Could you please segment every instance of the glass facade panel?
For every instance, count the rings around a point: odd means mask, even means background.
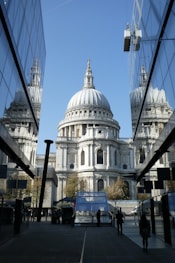
[[[23,155],[25,151],[32,154],[37,149],[25,150],[25,143],[18,144],[18,140],[13,140],[16,135],[17,139],[19,135],[19,131],[25,130],[25,122],[30,122],[30,132],[37,136],[39,125],[39,114],[40,108],[36,104],[36,100],[41,104],[40,91],[40,87],[42,87],[44,74],[46,53],[42,19],[41,6],[40,0],[5,0],[0,0],[0,52],[1,56],[0,63],[0,138],[4,143],[9,141],[12,143],[8,147],[8,153],[7,153],[2,142],[0,145],[1,149],[0,150],[6,154],[15,153],[20,157],[18,161],[27,159]],[[35,65],[32,71],[37,71],[41,72],[39,81],[38,92],[36,95],[35,93],[36,88],[29,87],[29,84],[35,87],[38,83],[33,81],[31,74],[31,68]],[[14,130],[18,136],[13,133],[13,137],[11,131]],[[14,156],[9,155],[9,159],[13,159]],[[28,156],[28,160],[30,161],[30,156]],[[18,159],[17,156],[14,158]],[[11,126],[8,125],[9,122]]]
[[[0,84],[1,88],[0,89],[0,98],[4,98],[5,99],[1,101],[0,106],[0,116],[3,116],[4,112],[4,110],[6,103],[6,99],[8,95],[8,91],[3,79],[2,80]]]
[[[109,208],[107,200],[106,193],[104,192],[78,192],[76,198],[76,206],[75,210],[78,211],[91,211],[96,212],[99,208],[101,211],[105,211],[108,212],[109,210]]]
[[[175,62],[175,36],[174,32],[175,16],[175,2],[171,0],[161,0],[157,1],[147,0],[135,0],[134,4],[131,28],[133,40],[137,27],[142,31],[142,37],[139,44],[139,48],[136,52],[133,44],[131,47],[130,57],[131,65],[131,80],[132,86],[131,88],[133,92],[139,90],[137,101],[138,105],[137,111],[133,112],[134,116],[133,129],[133,137],[135,142],[142,143],[141,136],[142,131],[150,134],[154,120],[151,124],[151,116],[150,114],[146,122],[146,116],[151,110],[155,109],[156,114],[162,114],[162,127],[157,128],[158,135],[156,134],[157,138],[152,146],[147,151],[148,154],[142,166],[140,166],[140,171],[146,172],[145,167],[149,168],[160,158],[162,153],[164,154],[167,150],[174,150],[172,133],[174,128],[175,118],[174,110],[175,108],[175,76],[174,72]],[[131,104],[134,108],[134,102],[131,96]],[[159,155],[155,153],[159,150],[161,150],[161,154]],[[142,69],[144,69],[144,74],[140,74]],[[150,104],[150,100],[152,100],[152,104]],[[163,119],[167,119],[166,123]],[[141,103],[138,103],[139,98]],[[168,142],[165,144],[165,139]],[[135,103],[135,110],[137,105]]]
[[[173,16],[174,4],[173,6],[168,19],[163,35],[159,38],[160,33],[162,29],[163,24],[167,10],[167,8],[170,2],[169,0],[165,1],[151,1],[135,1],[135,6],[133,16],[132,27],[132,31],[136,30],[135,29],[136,25],[142,30],[142,38],[140,42],[140,49],[136,53],[132,50],[131,59],[134,73],[131,75],[132,83],[132,89],[139,87],[140,79],[139,73],[143,65],[149,77],[150,72],[152,74],[150,83],[153,87],[157,87],[159,89],[164,89],[167,95],[169,94],[170,90],[174,90],[173,82],[172,69],[174,65],[175,47],[175,38],[173,30],[173,25],[175,21],[174,14]],[[167,98],[170,104],[173,108],[175,107],[174,94],[172,98],[172,91]],[[159,42],[160,46],[157,53],[156,49]],[[153,60],[155,57],[155,61],[153,66]],[[153,70],[153,72],[149,71]]]

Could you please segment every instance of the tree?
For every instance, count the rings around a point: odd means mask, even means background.
[[[79,184],[78,179],[77,173],[76,175],[72,175],[68,177],[65,189],[64,188],[64,192],[67,197],[70,197],[75,198],[76,196],[76,192],[77,194]]]
[[[114,182],[105,189],[106,193],[107,193],[108,199],[113,200],[124,199],[128,199],[129,197],[129,193],[128,188],[126,184],[122,179],[120,176],[118,176],[116,182]]]
[[[33,181],[32,192],[32,207],[36,207],[36,209],[39,205],[40,191],[41,191],[42,177],[40,176],[36,176],[38,177],[35,177]]]
[[[171,180],[167,181],[165,183],[168,189],[168,191],[175,191],[175,181]]]
[[[85,191],[87,186],[87,184],[86,180],[80,180],[79,185],[79,190],[81,191]]]

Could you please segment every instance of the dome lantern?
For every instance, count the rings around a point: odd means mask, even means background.
[[[90,60],[88,60],[86,72],[84,78],[84,87],[82,88],[93,88],[93,89],[95,88],[93,84],[93,78],[92,71],[90,65]]]
[[[87,111],[89,109],[88,113],[89,112],[93,110],[93,108],[95,112],[98,108],[98,111],[104,112],[109,116],[107,117],[112,118],[113,115],[111,111],[109,102],[108,101],[104,95],[99,91],[95,89],[95,87],[93,83],[93,78],[92,71],[90,65],[90,60],[88,60],[86,72],[84,78],[84,85],[82,89],[73,95],[69,102],[67,106],[66,112],[66,116],[72,116],[73,112],[78,110],[79,112],[83,110]]]

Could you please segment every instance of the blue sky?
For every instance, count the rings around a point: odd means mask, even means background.
[[[90,59],[92,72],[93,72],[95,88],[103,93],[109,102],[113,113],[113,118],[119,122],[120,127],[120,138],[131,137],[131,119],[129,95],[130,91],[129,78],[129,57],[127,52],[123,52],[123,35],[126,24],[131,22],[133,4],[133,0],[41,0],[43,16],[43,22],[46,46],[46,63],[43,87],[43,94],[38,145],[37,154],[44,154],[46,146],[44,142],[45,139],[50,139],[54,141],[50,149],[51,152],[55,152],[55,143],[58,133],[57,128],[60,121],[63,120],[67,105],[72,96],[82,88],[88,59]]]

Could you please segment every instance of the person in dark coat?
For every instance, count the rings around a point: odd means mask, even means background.
[[[143,250],[145,250],[147,253],[148,247],[148,239],[150,236],[150,223],[147,219],[145,214],[142,214],[141,219],[139,223],[140,234],[142,238]]]
[[[100,226],[101,220],[100,221],[101,217],[101,213],[100,209],[99,209],[96,214],[97,222],[97,226]]]
[[[119,211],[118,209],[118,212],[116,216],[117,222],[117,228],[118,234],[121,234],[121,236],[123,232],[122,225],[124,221],[124,219],[123,221],[124,216],[121,210],[121,207]]]

